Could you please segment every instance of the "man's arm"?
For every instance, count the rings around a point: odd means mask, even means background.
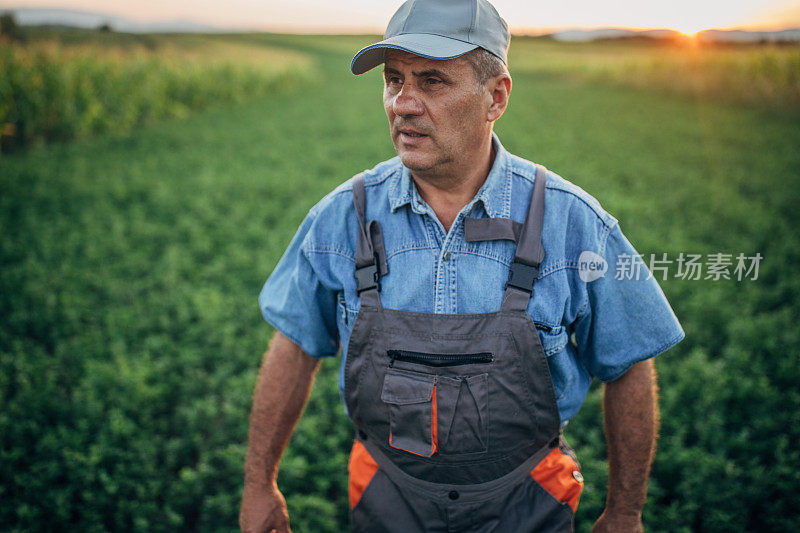
[[[646,499],[647,485],[651,464],[654,456],[659,416],[657,399],[656,373],[652,358],[635,364],[617,380],[604,384],[604,420],[609,462],[609,484],[605,511],[594,526],[593,533],[610,532],[622,533],[643,531],[641,512]]]
[[[244,490],[239,519],[241,529],[245,532],[266,532],[289,533],[288,515],[284,499],[277,487],[276,480],[279,461],[290,439],[291,434],[309,395],[319,360],[309,356],[296,344],[277,331],[262,362],[254,393],[245,466]]]

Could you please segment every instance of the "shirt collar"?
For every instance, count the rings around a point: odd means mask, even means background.
[[[470,203],[482,203],[487,215],[492,218],[510,218],[511,168],[508,159],[508,153],[502,145],[496,133],[492,132],[492,142],[496,152],[493,165],[484,183]],[[389,202],[393,213],[405,204],[410,204],[413,211],[420,214],[426,213],[422,206],[422,201],[415,185],[409,169],[401,164],[401,172],[395,176],[389,190]]]

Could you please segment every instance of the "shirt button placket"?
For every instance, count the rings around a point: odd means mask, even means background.
[[[437,303],[443,313],[455,313],[456,308],[454,290],[455,283],[454,258],[450,251],[446,250],[442,255],[438,266],[437,285]],[[451,244],[451,241],[446,238],[443,245],[448,248]]]
[[[445,267],[448,273],[447,280],[448,278],[448,312],[454,314],[458,312],[457,297],[457,254],[448,251],[443,258],[446,262]]]
[[[447,313],[445,297],[445,293],[447,282],[447,272],[445,268],[445,261],[437,261],[435,282],[436,290],[435,289],[436,297],[436,313]]]

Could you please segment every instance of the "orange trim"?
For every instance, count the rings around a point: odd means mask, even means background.
[[[349,503],[351,508],[355,507],[370,482],[377,471],[378,466],[364,446],[360,441],[355,440],[349,457],[348,468],[349,477],[348,488]]]
[[[390,429],[389,440],[389,445],[397,449],[422,457],[427,457],[430,455],[427,455],[419,453],[394,445],[392,441],[392,436],[391,431]]]
[[[558,501],[569,504],[573,511],[576,512],[581,493],[583,489],[584,483],[575,479],[573,473],[579,470],[573,459],[555,447],[531,472],[531,477]]]
[[[437,419],[437,406],[436,389],[436,385],[434,384],[432,392],[432,421],[431,425],[432,447],[432,451],[431,455],[435,454],[438,450]]]

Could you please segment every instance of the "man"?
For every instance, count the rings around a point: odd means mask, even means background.
[[[312,208],[259,296],[263,315],[277,330],[262,366],[254,396],[240,525],[244,531],[289,531],[287,508],[276,483],[277,465],[309,393],[318,358],[343,353],[340,386],[346,410],[358,429],[349,463],[351,524],[356,531],[569,531],[583,485],[580,470],[560,431],[581,405],[594,376],[605,383],[604,407],[610,469],[607,505],[594,531],[639,531],[657,424],[654,357],[679,342],[685,334],[655,280],[647,276],[612,276],[609,267],[638,256],[613,217],[588,193],[552,172],[505,151],[492,127],[506,109],[512,85],[505,63],[510,39],[506,24],[486,0],[408,0],[392,17],[383,40],[358,52],[350,67],[356,75],[384,63],[384,104],[397,156],[343,183]]]

